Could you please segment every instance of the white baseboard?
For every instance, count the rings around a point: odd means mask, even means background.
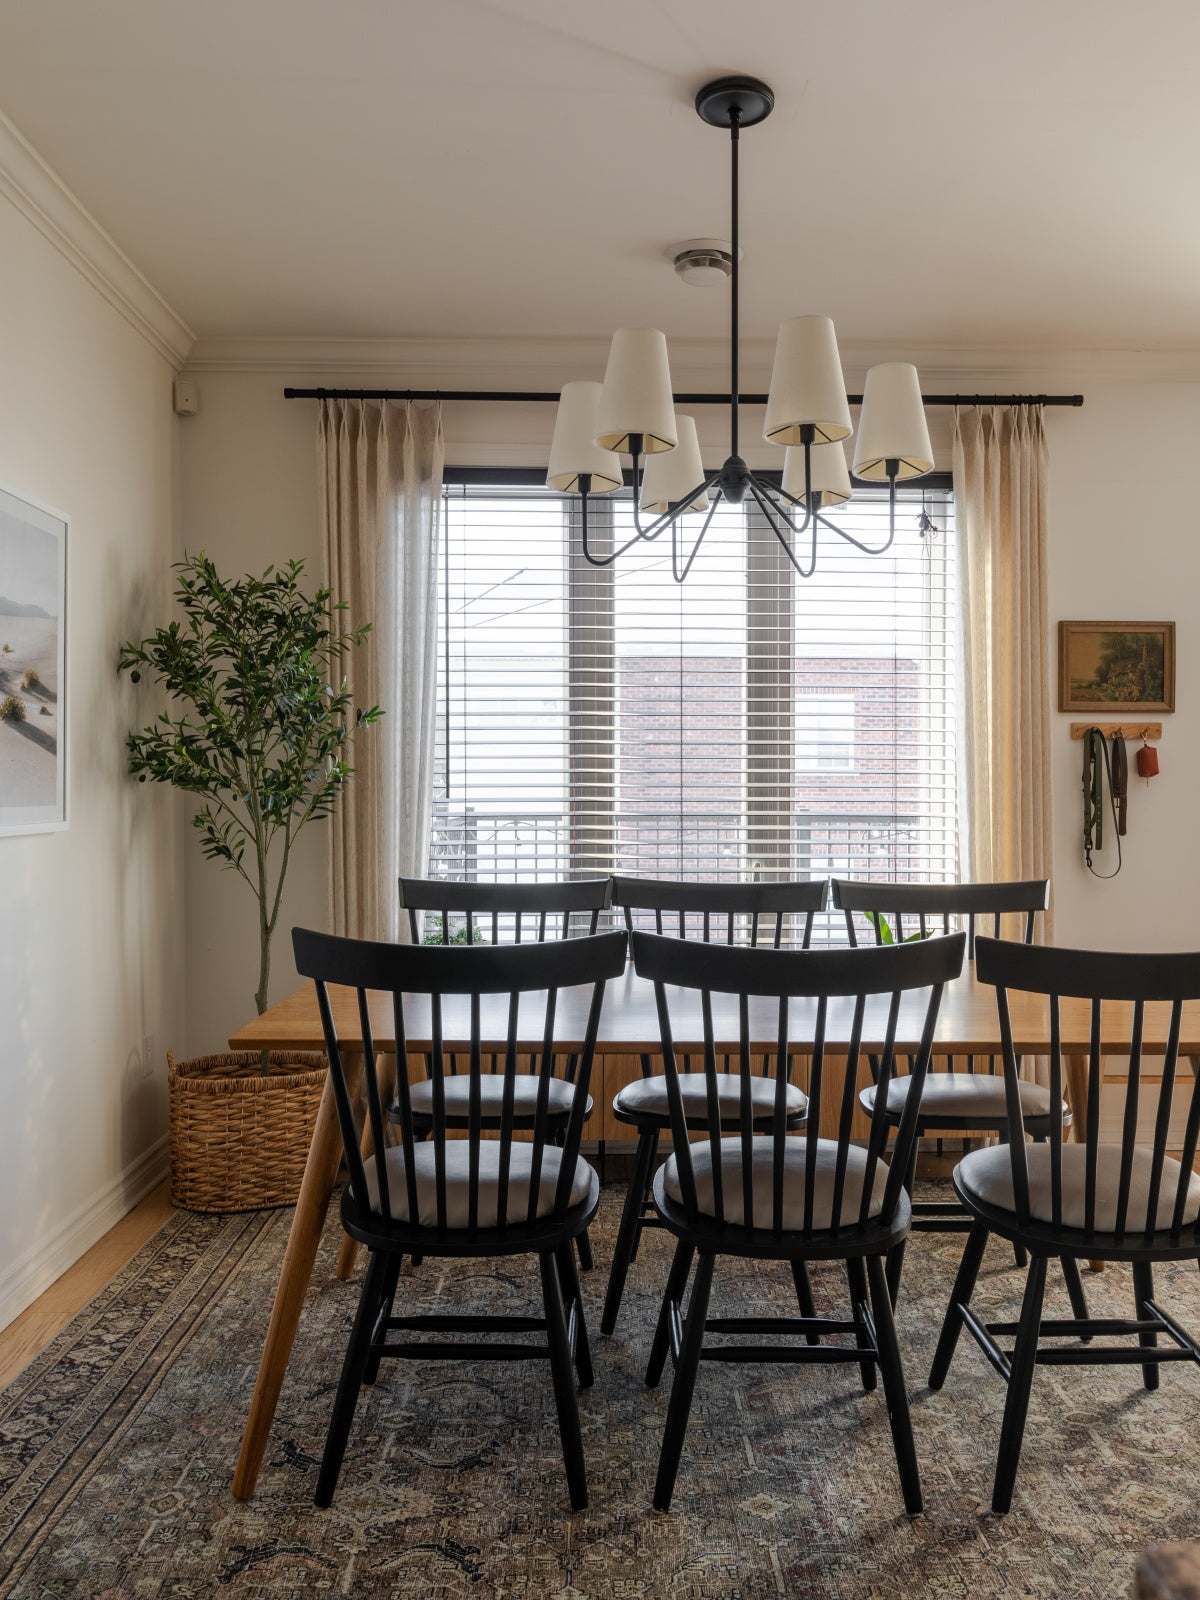
[[[52,1232],[38,1240],[0,1274],[0,1331],[8,1325],[169,1174],[168,1143],[165,1134],[90,1200],[77,1207]]]

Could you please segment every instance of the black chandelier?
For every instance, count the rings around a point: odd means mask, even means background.
[[[620,329],[614,336],[603,383],[568,383],[561,392],[546,482],[557,491],[579,495],[583,553],[592,566],[606,567],[637,543],[655,540],[670,528],[674,580],[686,579],[719,505],[753,501],[800,577],[815,572],[818,532],[822,527],[868,554],[884,554],[895,538],[896,482],[928,473],[933,460],[916,367],[895,361],[867,371],[854,456],[854,476],[889,486],[889,532],[884,545],[868,546],[822,513],[852,496],[842,443],[853,431],[833,322],[822,316],[794,316],[780,326],[766,410],[764,438],[787,449],[781,485],[750,469],[739,453],[739,215],[738,160],[740,130],[764,121],[774,107],[773,90],[758,79],[729,75],[703,86],[694,103],[703,122],[729,130],[731,159],[730,441],[728,458],[717,471],[704,473],[693,418],[675,414],[665,336],[654,329]],[[588,499],[623,488],[622,453],[632,458],[634,536],[618,549],[599,556],[589,547]],[[700,533],[685,556],[682,523],[688,512],[704,513]],[[809,549],[803,562],[793,546],[807,534]]]

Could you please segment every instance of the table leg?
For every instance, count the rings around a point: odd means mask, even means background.
[[[232,1485],[233,1497],[246,1500],[253,1496],[331,1197],[342,1157],[342,1143],[328,1078],[320,1103],[271,1316]],[[355,1098],[363,1064],[346,1053],[343,1058],[349,1091]]]
[[[1085,1127],[1088,1097],[1088,1055],[1073,1054],[1066,1056],[1067,1096],[1072,1112],[1072,1133],[1076,1142],[1083,1142],[1086,1136]],[[1091,1260],[1088,1265],[1093,1272],[1105,1271],[1105,1260]]]

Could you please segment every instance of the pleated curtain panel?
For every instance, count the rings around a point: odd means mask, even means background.
[[[343,935],[392,941],[408,935],[400,926],[397,877],[424,875],[428,864],[434,768],[438,622],[437,581],[444,446],[440,403],[343,400],[323,400],[320,405],[317,440],[318,479],[328,577],[334,601],[347,601],[346,624],[372,623],[366,643],[346,660],[357,706],[379,705],[386,714],[356,741],[353,756],[355,775],[333,816],[329,883],[333,932]]]
[[[978,882],[1048,876],[1051,856],[1050,732],[1051,666],[1047,598],[1046,517],[1047,446],[1040,406],[961,407],[954,410],[953,475],[960,558],[965,746],[965,769],[961,811],[967,829],[964,875]],[[1049,914],[1039,932],[1039,942],[1052,942]]]

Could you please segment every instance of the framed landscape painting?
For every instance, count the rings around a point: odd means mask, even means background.
[[[62,829],[67,824],[66,799],[65,687],[67,520],[60,514],[0,487],[0,836]]]
[[[1175,708],[1175,622],[1091,622],[1059,621],[1059,710],[1065,712],[1104,712],[1141,714],[1173,712]]]

